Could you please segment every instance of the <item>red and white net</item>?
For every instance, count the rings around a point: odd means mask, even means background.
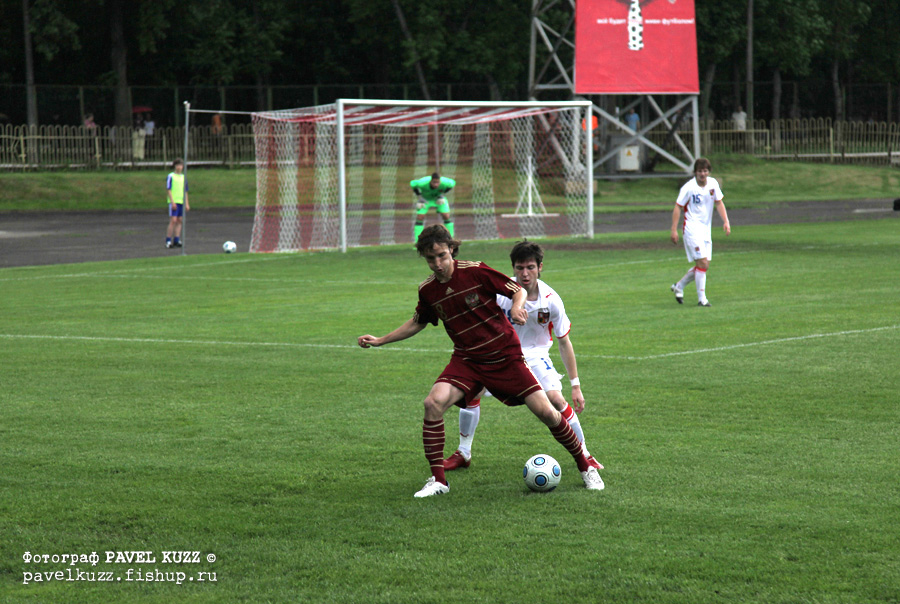
[[[550,106],[517,104],[509,106],[391,104],[344,101],[343,105],[344,185],[344,214],[347,247],[413,242],[414,198],[409,182],[437,172],[456,181],[456,186],[448,195],[457,239],[533,238],[554,235],[589,235],[592,230],[589,214],[587,148],[583,106]],[[257,172],[257,202],[251,247],[253,252],[278,252],[341,247],[342,204],[338,160],[338,104],[253,114]],[[426,217],[426,225],[442,221],[432,210]]]

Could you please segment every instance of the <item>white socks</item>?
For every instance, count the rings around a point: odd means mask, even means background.
[[[467,408],[461,409],[459,413],[460,441],[458,449],[468,461],[471,457],[471,449],[475,433],[480,417],[480,405],[472,408]]]
[[[688,270],[686,274],[681,278],[676,285],[676,289],[683,292],[684,288],[691,282],[695,280],[695,268],[692,268]]]
[[[695,279],[698,298],[698,302],[703,303],[707,302],[705,291],[706,279],[707,273],[705,269],[695,268]]]
[[[682,278],[676,285],[676,290],[683,292],[685,287],[693,281],[695,282],[698,298],[698,302],[706,304],[707,300],[705,291],[707,271],[693,266]]]

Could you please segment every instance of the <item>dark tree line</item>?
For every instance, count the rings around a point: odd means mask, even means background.
[[[128,85],[241,85],[257,87],[261,107],[266,85],[416,83],[427,97],[430,83],[474,82],[489,87],[494,98],[519,99],[528,79],[531,0],[91,0],[0,0],[0,34],[6,42],[0,49],[0,84],[99,84],[117,87],[116,122],[124,125],[130,118],[127,94]],[[770,82],[766,101],[771,104],[770,116],[781,117],[786,106],[781,82],[811,79],[830,82],[835,117],[844,117],[843,93],[849,82],[900,82],[900,11],[895,0],[696,0],[701,89],[707,104],[714,82],[747,82],[748,3],[753,5],[753,80]]]

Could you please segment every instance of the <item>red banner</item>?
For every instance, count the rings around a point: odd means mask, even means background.
[[[699,94],[699,89],[694,0],[577,0],[576,12],[575,93],[580,94]]]

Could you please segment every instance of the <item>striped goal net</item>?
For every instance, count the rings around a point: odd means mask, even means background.
[[[437,173],[457,183],[446,196],[457,238],[465,240],[577,235],[593,236],[592,171],[588,101],[497,103],[391,101],[342,99],[333,104],[252,114],[256,152],[257,200],[250,252],[278,252],[413,243],[416,198],[410,182]],[[433,209],[424,216],[426,225],[443,221]]]

